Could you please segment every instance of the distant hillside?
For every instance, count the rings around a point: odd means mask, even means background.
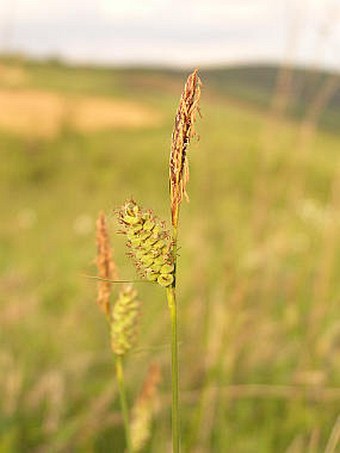
[[[324,71],[319,71],[307,69],[296,68],[285,70],[283,78],[287,81],[283,83],[284,87],[280,89],[286,103],[286,113],[288,117],[295,119],[301,119],[315,110],[316,105],[322,105],[317,121],[320,127],[335,133],[340,133],[340,75]],[[213,69],[202,68],[201,73],[206,93],[243,102],[264,110],[268,109],[272,105],[274,96],[277,95],[279,82],[282,77],[282,70],[277,66],[255,66],[251,65],[228,68],[224,67]],[[125,75],[125,82],[132,88],[143,88],[147,90],[170,90],[177,91],[187,71],[174,70],[155,68],[130,68],[121,70]]]
[[[87,65],[77,66],[70,65],[56,59],[51,59],[44,62],[15,57],[1,57],[0,62],[0,86],[1,84],[1,65],[21,65],[34,75],[33,79],[38,86],[58,90],[76,91],[101,93],[104,95],[144,93],[159,95],[166,92],[178,93],[185,75],[189,71],[162,68],[134,67],[129,68],[103,67]],[[307,69],[295,68],[287,70],[284,76],[287,82],[283,94],[286,104],[286,114],[292,119],[302,119],[312,108],[318,110],[318,104],[323,105],[317,117],[319,126],[334,133],[340,133],[340,75],[327,72]],[[272,104],[274,97],[277,92],[278,81],[282,75],[282,70],[277,66],[263,65],[259,66],[251,65],[245,65],[236,67],[202,68],[201,73],[207,95],[240,101],[263,110],[268,109]]]
[[[333,74],[322,71],[317,71],[305,69],[288,70],[286,75],[288,83],[284,91],[287,101],[287,113],[296,118],[302,118],[315,102],[317,98],[323,102],[329,95],[329,100],[321,111],[320,126],[339,133],[340,115],[340,74]],[[241,67],[213,69],[204,71],[205,78],[209,81],[209,85],[222,94],[255,104],[262,108],[266,108],[270,106],[277,88],[280,68],[272,66],[241,66]]]
[[[334,133],[340,133],[340,74],[298,68],[286,69],[284,75],[278,66],[242,66],[230,68],[202,69],[201,73],[205,89],[207,93],[243,102],[264,110],[272,105],[274,97],[278,91],[279,80],[283,77],[285,81],[280,90],[286,104],[285,112],[291,119],[303,119],[307,114],[313,115],[320,105],[320,114],[316,115],[319,126]],[[172,88],[175,93],[184,78],[184,71],[160,69],[138,68],[120,70],[125,72],[126,82],[131,88],[142,87],[147,90],[162,90]]]

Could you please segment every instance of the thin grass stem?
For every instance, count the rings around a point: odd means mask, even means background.
[[[171,320],[172,341],[171,342],[172,368],[172,429],[173,451],[174,453],[178,453],[180,450],[180,430],[179,407],[179,377],[178,354],[178,318],[175,287],[171,287],[167,289],[167,297]]]
[[[180,423],[179,390],[179,375],[178,352],[178,312],[176,296],[176,281],[177,259],[178,215],[178,208],[177,208],[175,217],[176,219],[176,223],[173,227],[173,234],[172,236],[173,240],[172,249],[174,268],[174,281],[172,285],[167,288],[167,298],[171,321],[171,345],[172,367],[172,431],[173,453],[179,453],[180,449]]]

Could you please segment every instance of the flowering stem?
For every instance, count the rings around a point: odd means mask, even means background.
[[[173,453],[179,453],[180,449],[180,430],[179,407],[179,376],[178,353],[178,314],[176,296],[176,269],[177,247],[177,226],[174,226],[173,231],[173,249],[172,249],[174,265],[175,266],[174,273],[175,278],[173,284],[167,288],[167,298],[171,320],[172,342],[171,340],[172,362],[172,429]]]
[[[126,394],[122,358],[120,355],[116,355],[116,377],[118,385],[120,400],[121,409],[123,417],[126,441],[127,453],[132,453],[132,447],[130,434],[130,430],[128,410]]]

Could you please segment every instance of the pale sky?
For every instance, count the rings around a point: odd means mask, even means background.
[[[117,64],[161,64],[182,66],[226,64],[256,62],[281,62],[288,59],[300,64],[340,69],[340,0],[67,0],[0,0],[0,50],[20,51],[39,57],[54,55],[75,61]]]

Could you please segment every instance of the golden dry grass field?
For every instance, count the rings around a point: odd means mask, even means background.
[[[159,114],[146,106],[136,102],[120,100],[110,100],[97,97],[81,96],[71,97],[52,92],[41,90],[3,89],[0,93],[1,110],[0,115],[0,129],[30,138],[31,137],[53,138],[58,135],[65,124],[72,127],[77,131],[85,133],[114,128],[144,127],[156,124],[161,120]]]

